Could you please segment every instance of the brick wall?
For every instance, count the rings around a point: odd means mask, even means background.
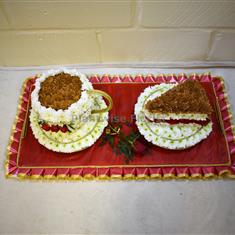
[[[235,61],[235,1],[194,1],[190,0],[182,1],[141,1],[133,0],[119,1],[115,0],[101,1],[9,1],[0,1],[0,65],[9,66],[87,63],[116,62],[136,62],[183,61]]]

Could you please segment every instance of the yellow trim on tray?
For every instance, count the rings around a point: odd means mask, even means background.
[[[145,174],[138,174],[136,177],[137,180],[145,180],[150,178],[151,177]]]
[[[176,176],[177,175],[170,173],[165,174],[163,175],[163,179],[173,179],[178,177],[178,175]]]
[[[136,179],[136,176],[133,174],[125,174],[123,177],[124,180],[132,180]]]
[[[31,174],[31,179],[36,180],[43,179],[43,176],[36,174],[32,175]]]
[[[185,174],[176,175],[172,174],[167,174],[163,175],[159,174],[143,175],[138,175],[136,176],[132,174],[128,174],[123,176],[121,175],[113,175],[109,176],[105,175],[97,176],[97,177],[90,174],[84,175],[86,176],[74,175],[64,177],[51,175],[47,175],[43,176],[35,175],[28,176],[27,174],[21,173],[17,175],[17,177],[15,177],[15,176],[10,174],[5,176],[7,177],[5,178],[10,178],[18,180],[46,180],[51,181],[55,180],[72,181],[84,181],[98,180],[102,181],[107,180],[122,180],[126,181],[133,180],[166,180],[177,179],[196,180],[200,180],[222,179],[224,178],[235,179],[235,175],[231,175],[231,171],[228,170],[227,174],[223,175],[218,175],[213,173],[209,173],[204,175],[196,173],[191,175]]]
[[[109,177],[113,180],[119,180],[123,179],[121,174],[113,174]]]
[[[96,177],[94,175],[90,174],[85,174],[83,177],[83,179],[88,180],[94,180]]]
[[[211,179],[219,177],[215,174],[213,173],[206,173],[208,174],[204,174],[204,178],[207,179]]]
[[[107,175],[103,174],[98,176],[97,175],[96,179],[101,180],[110,180],[110,177]]]
[[[202,174],[196,173],[195,174],[191,174],[191,179],[202,179]]]
[[[150,177],[150,179],[161,179],[162,177],[162,175],[160,174],[151,174]]]
[[[189,176],[189,174],[185,173],[179,173],[181,174],[177,174],[177,177],[181,179],[187,179]]]
[[[71,175],[69,179],[68,177],[69,180],[74,180],[78,181],[83,180],[83,177],[79,175]]]
[[[56,176],[52,175],[47,175],[43,176],[35,174],[30,176],[24,173],[18,173],[16,176],[8,172],[9,159],[10,153],[10,147],[14,139],[13,137],[18,120],[18,116],[20,112],[21,106],[23,99],[23,93],[26,87],[27,82],[35,77],[30,77],[25,80],[21,89],[21,95],[20,95],[17,107],[17,113],[15,119],[13,123],[11,132],[7,148],[5,165],[6,175],[5,173],[6,178],[12,178],[20,180],[26,180],[24,179],[33,180],[71,180],[128,180],[161,179],[209,179],[222,178],[220,177],[235,179],[235,175],[232,174],[230,170],[224,170],[219,172],[218,175],[213,173],[204,174],[204,175],[197,173],[191,175],[184,173],[176,175],[171,173],[162,175],[160,174],[149,174],[151,175],[140,174],[136,176],[132,174],[127,174],[123,176],[120,174],[112,174],[110,177],[104,174],[97,177],[91,174],[87,174],[83,176],[79,175],[72,175],[60,174]],[[123,165],[101,166],[41,166],[37,167],[31,166],[20,166],[17,164],[16,167],[21,168],[85,168],[96,168],[129,167],[153,167],[186,166],[199,166],[227,166],[231,164],[231,158],[230,154],[229,163],[223,164],[196,164],[156,165]],[[235,141],[235,126],[232,125],[233,121],[233,117],[230,103],[229,102],[227,92],[224,83],[224,79],[221,77],[216,77],[220,80],[222,87],[225,102],[228,109],[230,122],[232,127],[232,131]],[[195,76],[202,76],[202,74],[194,74],[186,77]],[[120,82],[119,84],[130,84],[130,82]],[[96,83],[99,84],[116,84],[118,83]],[[165,77],[170,76],[177,76],[172,74],[170,75],[165,75]],[[18,161],[19,151],[17,154],[17,163]],[[134,82],[133,82],[133,84],[143,84]],[[153,82],[148,82],[147,84],[153,84]],[[226,139],[227,150],[228,148],[228,144]],[[203,75],[207,75],[211,73],[207,73]],[[20,143],[22,139],[21,137]]]
[[[65,174],[58,174],[57,176],[57,180],[58,179],[64,180],[68,178],[69,177]]]

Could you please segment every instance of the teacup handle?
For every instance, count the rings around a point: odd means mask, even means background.
[[[109,103],[108,105],[109,106],[103,109],[95,110],[93,110],[91,112],[92,114],[101,113],[107,112],[111,110],[113,106],[113,102],[111,96],[106,93],[106,92],[100,90],[96,90],[94,89],[92,90],[88,90],[87,92],[91,94],[98,94],[102,96],[107,99]]]

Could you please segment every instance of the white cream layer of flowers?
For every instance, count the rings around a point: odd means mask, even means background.
[[[51,70],[47,72],[42,74],[36,81],[34,90],[31,95],[32,105],[32,109],[39,114],[39,119],[47,122],[53,124],[68,124],[75,120],[88,117],[90,114],[93,107],[93,101],[90,96],[86,91],[93,89],[92,85],[89,81],[84,74],[82,74],[75,69],[69,70],[65,68],[55,70]],[[39,100],[39,93],[41,86],[41,84],[47,77],[55,75],[62,72],[67,73],[74,76],[78,76],[82,83],[82,90],[80,99],[75,103],[71,104],[66,110],[56,110],[51,108],[47,108],[42,105]]]
[[[167,123],[155,123],[150,121],[146,119],[146,111],[144,107],[147,101],[159,96],[163,93],[170,89],[175,85],[171,84],[161,84],[146,88],[139,97],[135,107],[136,123],[140,133],[144,136],[146,140],[158,146],[169,149],[185,149],[195,145],[208,136],[212,130],[212,122],[209,122],[205,127],[195,123],[183,124],[184,123],[171,125]],[[204,120],[200,117],[193,118],[191,119],[198,120]],[[181,117],[175,115],[175,119],[180,119]],[[170,119],[168,116],[165,118],[165,115],[163,119]]]

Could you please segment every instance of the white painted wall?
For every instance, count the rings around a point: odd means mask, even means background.
[[[0,2],[0,66],[19,66],[61,64],[95,63],[118,62],[148,62],[171,61],[235,61],[235,1],[195,1],[191,0],[177,1],[147,1],[129,0],[77,1],[36,1],[6,0]]]

